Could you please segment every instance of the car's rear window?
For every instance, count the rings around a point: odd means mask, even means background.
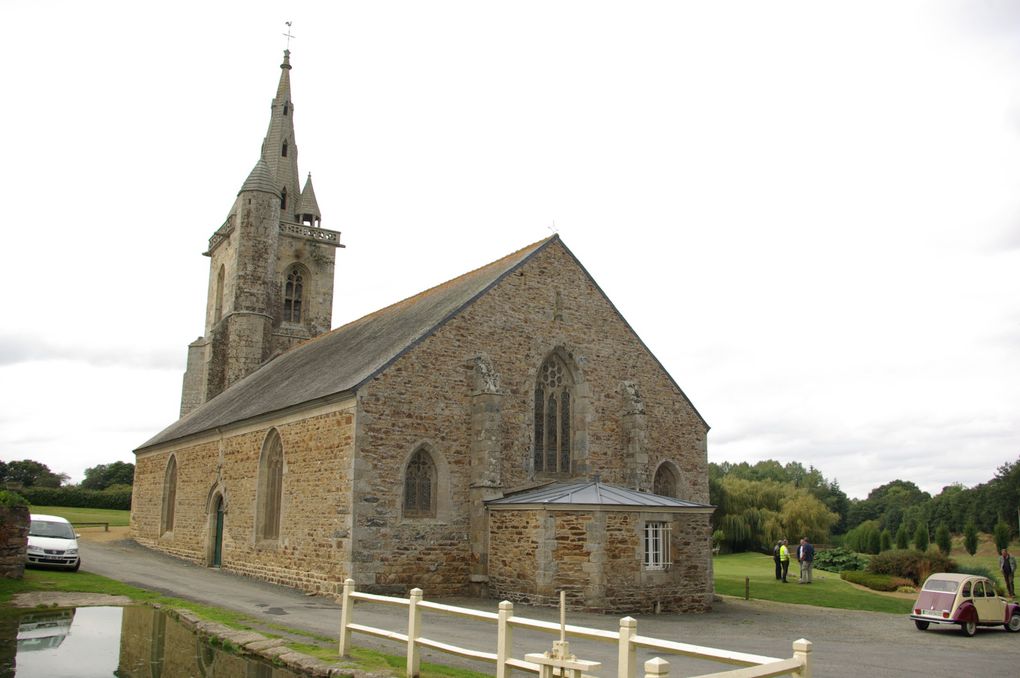
[[[929,591],[953,593],[957,592],[958,583],[952,580],[938,579],[930,579],[923,585],[923,590]]]

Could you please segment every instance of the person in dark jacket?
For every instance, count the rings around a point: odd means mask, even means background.
[[[1015,597],[1014,582],[1014,576],[1016,572],[1017,564],[1016,558],[1009,553],[1007,548],[1003,548],[999,559],[1000,569],[1002,572],[1010,597]]]
[[[782,580],[782,570],[780,556],[780,551],[782,544],[782,540],[778,540],[773,550],[773,554],[775,566],[775,576],[776,580]]]
[[[812,581],[813,568],[814,548],[805,536],[801,541],[799,552],[800,563],[801,567],[799,584],[810,584]]]

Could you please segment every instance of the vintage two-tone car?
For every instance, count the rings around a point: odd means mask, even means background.
[[[1015,632],[1020,631],[1020,605],[1008,601],[997,594],[994,582],[983,576],[951,573],[938,573],[930,576],[924,583],[910,616],[919,630],[927,630],[930,624],[957,624],[965,635],[974,636],[978,626],[1004,626],[1007,631]]]

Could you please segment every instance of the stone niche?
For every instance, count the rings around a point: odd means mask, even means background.
[[[22,579],[27,559],[27,543],[30,524],[30,512],[27,506],[0,506],[0,577],[11,579]]]

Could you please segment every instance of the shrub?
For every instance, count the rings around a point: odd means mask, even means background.
[[[884,529],[880,535],[880,551],[889,551],[892,547],[892,535],[888,529]]]
[[[832,572],[855,571],[864,569],[868,562],[867,558],[847,548],[840,547],[817,552],[813,564],[818,569]]]
[[[951,551],[951,536],[948,527],[942,522],[937,529],[935,535],[935,541],[940,552],[948,557]]]
[[[901,524],[896,532],[895,538],[896,548],[899,549],[905,549],[909,548],[909,538],[908,531],[905,525]]]
[[[867,552],[873,554],[877,554],[881,552],[881,540],[880,533],[877,529],[869,531],[868,536],[867,547]]]
[[[845,571],[840,574],[841,578],[852,583],[858,584],[877,591],[896,591],[902,588],[908,587],[912,589],[915,585],[913,581],[905,578],[891,575],[881,574],[874,574],[866,572],[854,571]]]
[[[996,550],[1001,553],[1002,549],[1008,548],[1010,537],[1010,530],[1008,525],[1000,519],[994,526],[993,534],[996,545]]]
[[[960,565],[956,570],[957,572],[986,577],[993,582],[997,580],[997,573],[990,568],[980,564],[972,564],[968,565]]]
[[[965,550],[972,556],[976,553],[978,546],[978,534],[976,526],[973,521],[969,521],[965,527],[964,536],[964,542]]]
[[[22,496],[16,492],[5,490],[0,490],[0,506],[14,507],[23,506],[28,506],[27,500]]]
[[[930,543],[928,530],[926,525],[919,525],[914,536],[914,545],[917,550],[923,552],[927,551]]]
[[[873,557],[866,568],[867,572],[874,574],[883,574],[910,579],[915,584],[920,584],[933,572],[948,572],[955,571],[956,563],[940,552],[927,552],[923,553],[915,550],[891,550]]]

